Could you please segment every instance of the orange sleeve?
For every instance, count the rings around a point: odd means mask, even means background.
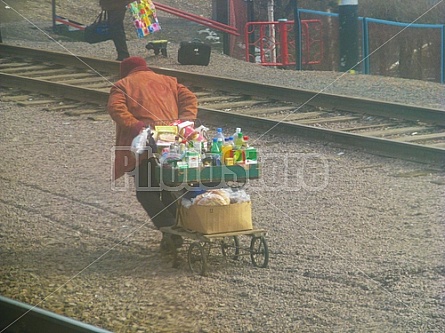
[[[130,128],[136,125],[139,121],[128,109],[126,101],[126,93],[120,86],[114,85],[111,89],[108,101],[107,108],[108,113],[118,126],[125,128]]]

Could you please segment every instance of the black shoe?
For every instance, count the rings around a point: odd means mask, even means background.
[[[171,237],[174,243],[176,248],[178,248],[182,247],[183,243],[183,238],[179,235],[172,234]]]
[[[163,233],[160,245],[162,251],[168,251],[171,244],[175,246],[175,248],[179,248],[182,247],[183,243],[183,240],[181,236],[173,234],[169,234]]]

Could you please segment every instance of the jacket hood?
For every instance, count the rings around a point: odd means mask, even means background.
[[[120,65],[120,75],[121,79],[126,77],[127,76],[131,73],[137,71],[150,70],[147,66],[145,59],[141,57],[139,57],[133,56],[135,57],[130,57],[123,60]]]

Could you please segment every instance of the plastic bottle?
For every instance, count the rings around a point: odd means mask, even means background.
[[[178,153],[179,155],[180,151],[180,145],[179,136],[175,136],[175,142],[171,143],[170,148],[170,152],[173,153]]]
[[[241,130],[241,128],[236,128],[236,130],[234,134],[233,133],[233,137],[234,141],[238,136],[238,132],[239,133],[243,132]]]
[[[243,145],[246,149],[247,148],[249,147],[249,141],[248,143],[249,138],[250,137],[246,135],[244,136],[243,137],[243,142],[244,140]]]
[[[213,137],[212,144],[210,151],[212,158],[212,165],[218,166],[216,165],[221,165],[221,150],[218,144],[218,139]]]
[[[244,143],[243,135],[240,131],[237,135],[238,136],[234,138],[234,148],[236,149],[240,149],[242,148]]]
[[[225,142],[222,148],[221,149],[221,159],[224,164],[226,164],[226,158],[230,158],[231,152],[233,148],[230,138],[230,137],[225,139]]]
[[[219,146],[220,150],[221,149],[225,141],[225,138],[223,133],[222,128],[217,128],[217,133],[215,137],[216,139],[217,137],[217,142]]]
[[[186,150],[186,144],[183,142],[181,142],[179,146],[179,153],[182,154],[180,155],[185,154]]]
[[[210,151],[212,155],[219,155],[221,154],[221,150],[219,145],[218,142],[218,138],[214,137],[216,138],[213,138],[211,147]]]

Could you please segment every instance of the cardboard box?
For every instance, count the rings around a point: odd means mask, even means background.
[[[178,225],[190,230],[199,232],[203,234],[213,234],[237,231],[251,230],[253,228],[251,214],[251,202],[242,202],[244,203],[239,203],[221,206],[211,206],[193,205],[188,208],[181,206],[179,208],[179,212]]]

